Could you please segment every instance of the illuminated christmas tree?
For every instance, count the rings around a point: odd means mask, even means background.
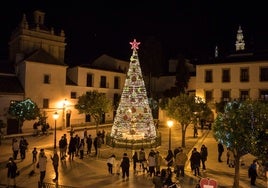
[[[141,70],[137,51],[139,48],[138,46],[141,42],[137,42],[135,38],[134,41],[130,43],[132,47],[133,51],[132,55],[130,59],[130,63],[126,78],[125,83],[118,108],[116,114],[111,133],[111,137],[118,139],[140,140],[145,139],[152,139],[156,137],[156,130],[154,124],[152,113],[149,104],[147,94]]]

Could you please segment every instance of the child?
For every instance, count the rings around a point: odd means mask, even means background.
[[[84,139],[81,139],[81,140],[80,144],[78,148],[80,153],[80,159],[83,159],[84,157]]]
[[[37,160],[37,154],[38,152],[35,146],[32,152],[32,163],[35,163]]]

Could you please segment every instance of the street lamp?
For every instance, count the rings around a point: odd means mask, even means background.
[[[56,122],[59,116],[60,115],[56,112],[54,113],[53,114],[53,119],[55,120],[54,129],[54,149],[56,149]]]
[[[171,150],[171,128],[173,125],[173,121],[172,120],[168,120],[167,123],[167,124],[169,128],[169,150]]]

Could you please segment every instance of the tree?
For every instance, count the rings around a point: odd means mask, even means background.
[[[80,115],[81,114],[83,113],[91,116],[94,120],[94,122],[96,126],[96,133],[98,133],[99,124],[101,123],[103,115],[104,114],[110,110],[112,106],[111,105],[110,99],[108,99],[104,93],[98,93],[100,92],[93,90],[95,91],[91,91],[87,92],[81,96],[78,97],[78,101],[75,107],[78,111]]]
[[[197,120],[197,115],[202,112],[200,110],[204,108],[203,105],[206,105],[200,98],[193,95],[189,95],[182,93],[179,96],[169,99],[168,104],[166,107],[167,115],[180,123],[181,127],[182,135],[182,141],[181,146],[185,148],[185,136],[187,128],[190,124],[195,124]]]
[[[26,99],[22,101],[14,101],[10,104],[8,112],[9,114],[10,115],[14,117],[18,120],[19,130],[18,130],[20,134],[22,131],[22,127],[25,120],[35,120],[36,118],[40,116],[40,110],[36,104],[36,103],[30,100],[30,99]]]
[[[268,115],[267,106],[263,103],[256,101],[246,100],[248,101],[235,101],[229,102],[225,105],[223,114],[219,112],[214,122],[213,129],[214,136],[218,142],[220,142],[227,147],[234,153],[235,163],[235,173],[233,187],[235,188],[239,187],[239,178],[240,180],[239,172],[240,168],[239,164],[240,158],[244,155],[248,153],[254,153],[257,144],[261,142],[258,139],[261,131],[265,130],[265,124],[267,127],[267,119]]]
[[[111,137],[118,139],[126,139],[133,140],[152,139],[156,138],[156,131],[154,123],[151,109],[149,105],[149,102],[140,66],[137,48],[140,43],[135,40],[131,43],[133,51],[132,55],[130,59],[130,63],[122,93],[120,102],[118,106],[111,133]]]

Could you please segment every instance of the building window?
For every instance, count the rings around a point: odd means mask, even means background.
[[[261,67],[260,70],[260,81],[268,81],[268,67]]]
[[[222,101],[226,102],[230,101],[230,91],[228,90],[223,90],[222,93]]]
[[[71,94],[70,98],[72,99],[76,99],[77,97],[77,93],[75,92],[71,92]]]
[[[91,74],[87,74],[87,87],[93,87],[93,75]]]
[[[223,69],[222,72],[222,82],[230,82],[230,70],[228,69]]]
[[[85,122],[91,122],[91,116],[88,114],[86,114],[85,118]]]
[[[119,77],[115,76],[117,77],[114,77],[114,89],[119,89],[119,79],[120,81]]]
[[[205,70],[205,82],[208,83],[212,83],[213,82],[212,71],[213,70]]]
[[[101,88],[106,88],[106,76],[101,76],[100,87]]]
[[[43,98],[43,108],[49,108],[49,99],[45,98],[44,100]]]
[[[249,98],[249,90],[241,90],[240,93],[240,100],[245,100]]]
[[[43,82],[45,84],[50,84],[50,75],[46,74],[45,74],[43,78],[44,79]]]
[[[213,98],[213,91],[205,91],[205,99],[207,103],[210,102],[212,102]]]
[[[249,69],[247,68],[241,68],[240,71],[240,82],[248,82],[249,80]]]
[[[263,100],[268,101],[268,90],[260,90],[260,99]]]

